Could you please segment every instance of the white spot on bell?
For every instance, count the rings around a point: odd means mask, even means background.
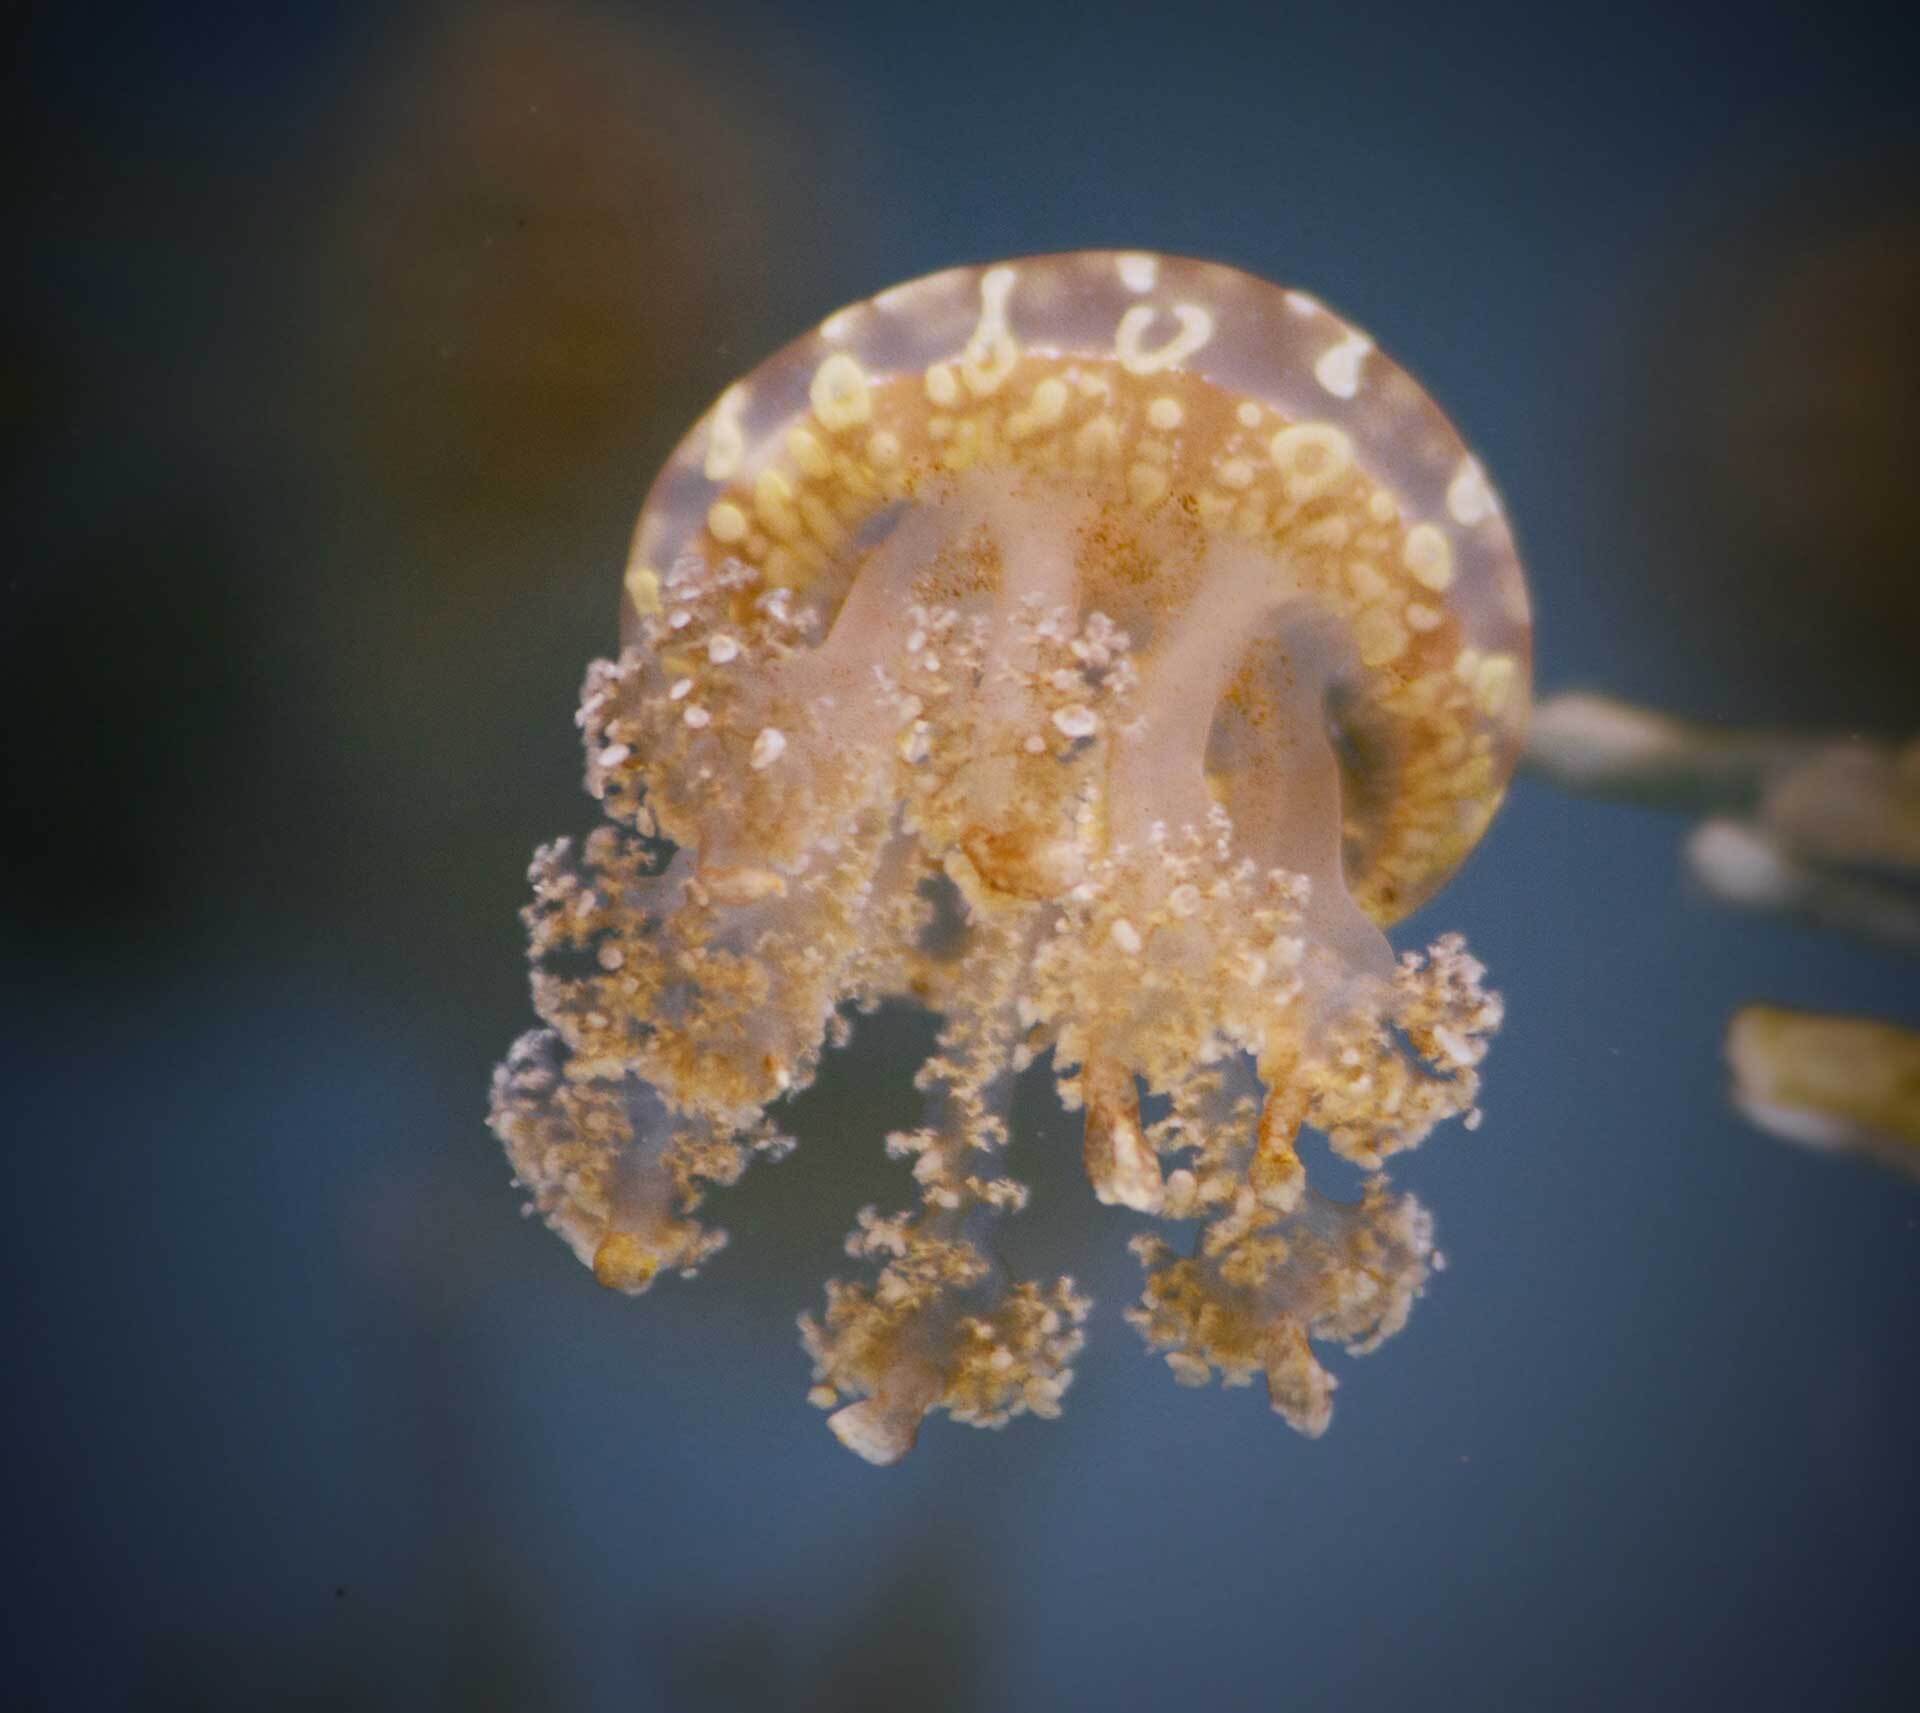
[[[1468,456],[1461,462],[1447,489],[1447,503],[1449,514],[1460,524],[1470,526],[1485,520],[1498,510],[1498,502],[1478,461]]]
[[[1358,331],[1350,331],[1347,337],[1324,352],[1315,364],[1315,377],[1323,389],[1337,398],[1352,399],[1359,390],[1364,359],[1373,348],[1371,340]]]

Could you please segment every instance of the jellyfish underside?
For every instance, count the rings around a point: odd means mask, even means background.
[[[608,818],[579,848],[564,840],[537,854],[528,920],[542,1030],[521,1040],[496,1078],[493,1122],[533,1203],[607,1286],[640,1292],[666,1269],[691,1274],[725,1239],[697,1218],[706,1190],[791,1145],[770,1114],[867,1009],[905,995],[940,1015],[922,1127],[886,1139],[920,1193],[912,1212],[862,1211],[847,1251],[869,1266],[801,1322],[818,1402],[844,1444],[875,1463],[903,1456],[931,1410],[984,1426],[1059,1411],[1090,1305],[1071,1280],[1011,1281],[994,1255],[992,1227],[1026,1200],[1002,1164],[1013,1075],[1047,1054],[1064,1104],[1085,1113],[1085,1167],[1099,1201],[1199,1228],[1187,1254],[1158,1236],[1136,1239],[1148,1286],[1129,1318],[1182,1381],[1266,1379],[1274,1408],[1305,1433],[1325,1428],[1332,1384],[1308,1340],[1368,1349],[1400,1326],[1431,1265],[1430,1222],[1377,1178],[1351,1206],[1309,1190],[1295,1143],[1304,1126],[1369,1170],[1473,1104],[1499,1004],[1457,937],[1396,959],[1380,927],[1429,892],[1485,827],[1513,747],[1515,657],[1475,648],[1433,574],[1435,549],[1339,431],[1291,419],[1183,371],[999,347],[993,370],[877,375],[821,361],[809,412],[753,470],[714,456],[724,417],[708,427],[712,503],[665,566],[636,562],[622,656],[591,668],[582,697],[588,784]]]

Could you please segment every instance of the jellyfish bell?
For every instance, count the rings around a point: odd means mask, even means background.
[[[1440,408],[1402,368],[1313,298],[1218,264],[1141,253],[1085,251],[938,272],[839,311],[727,389],[666,462],[641,512],[627,571],[622,638],[635,643],[673,568],[751,566],[759,587],[789,587],[825,628],[868,573],[859,617],[884,620],[898,586],[947,549],[1012,611],[1022,598],[1081,602],[1197,680],[1160,723],[1169,738],[1205,721],[1212,797],[1227,802],[1245,833],[1287,794],[1272,787],[1284,696],[1322,700],[1341,775],[1345,887],[1373,920],[1390,924],[1433,895],[1482,834],[1520,752],[1529,697],[1531,620],[1525,581],[1497,493]],[[933,515],[889,556],[872,550],[915,508]],[[1338,644],[1314,616],[1343,620]]]
[[[1049,1051],[1064,1100],[1085,1112],[1086,1167],[1099,1200],[1204,1226],[1193,1258],[1151,1251],[1163,1308],[1138,1323],[1181,1373],[1245,1374],[1250,1349],[1306,1421],[1305,1328],[1340,1328],[1366,1255],[1414,1257],[1382,1272],[1424,1280],[1424,1246],[1378,1242],[1380,1201],[1346,1210],[1306,1191],[1295,1138],[1308,1125],[1367,1169],[1474,1104],[1478,1063],[1500,1008],[1456,937],[1397,960],[1381,931],[1434,893],[1485,831],[1520,750],[1529,695],[1528,594],[1497,495],[1444,416],[1409,376],[1313,299],[1216,264],[1104,250],[952,269],[843,310],[728,388],[667,462],[643,508],[625,578],[621,658],[591,669],[582,701],[590,786],[610,816],[583,855],[550,846],[534,868],[535,999],[554,1042],[518,1057],[555,1071],[574,1118],[559,1123],[552,1086],[498,1082],[494,1121],[537,1205],[576,1245],[603,1231],[601,1275],[640,1289],[667,1265],[690,1269],[718,1240],[690,1219],[703,1183],[731,1181],[753,1147],[783,1149],[767,1109],[807,1080],[851,1009],[910,994],[942,1015],[923,1130],[889,1140],[921,1186],[918,1215],[864,1220],[849,1249],[880,1267],[874,1284],[837,1284],[805,1340],[840,1437],[876,1462],[901,1455],[930,1409],[989,1424],[1058,1408],[1086,1308],[1071,1283],[1010,1284],[991,1259],[990,1222],[1025,1196],[999,1166],[1010,1073]]]

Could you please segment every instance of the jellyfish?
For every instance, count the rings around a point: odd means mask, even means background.
[[[1396,956],[1383,931],[1433,895],[1486,831],[1522,746],[1531,679],[1529,595],[1496,491],[1434,402],[1369,339],[1311,298],[1224,266],[1146,253],[1089,251],[947,270],[842,310],[725,391],[665,464],[642,510],[624,580],[621,654],[588,669],[578,714],[599,827],[536,853],[527,921],[540,1030],[521,1039],[495,1077],[491,1122],[531,1203],[605,1285],[630,1294],[701,1266],[726,1240],[700,1216],[709,1191],[792,1146],[778,1111],[879,1003],[903,998],[938,1015],[920,1126],[885,1138],[917,1188],[910,1208],[861,1211],[846,1250],[861,1268],[800,1323],[817,1403],[846,1447],[882,1465],[905,1455],[931,1412],[983,1426],[1059,1412],[1090,1306],[1072,1278],[1011,1278],[994,1233],[1028,1198],[1006,1161],[1013,1080],[1041,1062],[1083,1125],[1085,1170],[1096,1201],[1168,1227],[1133,1244],[1148,1274],[1131,1322],[1183,1382],[1265,1380],[1275,1410],[1308,1434],[1325,1428],[1332,1384],[1311,1341],[1365,1349],[1398,1330],[1436,1259],[1427,1215],[1376,1177],[1351,1205],[1306,1184],[1303,1131],[1370,1174],[1456,1115],[1477,1123],[1479,1068],[1502,1005],[1457,934]]]

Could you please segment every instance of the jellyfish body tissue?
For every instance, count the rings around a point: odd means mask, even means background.
[[[939,273],[840,312],[726,391],[671,458],[645,503],[625,581],[621,656],[589,669],[580,714],[599,829],[539,851],[527,917],[541,1030],[520,1040],[496,1077],[492,1122],[533,1205],[607,1286],[640,1292],[664,1270],[692,1273],[725,1239],[699,1218],[707,1191],[789,1144],[773,1115],[862,1011],[903,996],[940,1016],[922,1128],[885,1139],[918,1186],[910,1212],[862,1211],[847,1250],[865,1266],[801,1324],[818,1402],[843,1442],[876,1463],[902,1456],[933,1409],[982,1426],[1059,1410],[1089,1305],[1071,1281],[1009,1279],[991,1233],[1027,1196],[1003,1164],[1010,1082],[1047,1054],[1064,1103],[1085,1115],[1085,1166],[1097,1199],[1193,1229],[1135,1241],[1149,1277],[1131,1320],[1182,1381],[1266,1379],[1275,1409],[1308,1433],[1326,1425],[1331,1384],[1309,1341],[1365,1348],[1398,1328],[1431,1263],[1427,1216],[1378,1180],[1351,1206],[1309,1190],[1295,1142],[1304,1127],[1369,1171],[1476,1104],[1478,1067],[1500,1006],[1457,936],[1396,958],[1381,929],[1433,894],[1487,828],[1523,741],[1531,669],[1528,594],[1495,491],[1436,406],[1406,374],[1314,300],[1220,266],[1140,253],[1084,252]]]

